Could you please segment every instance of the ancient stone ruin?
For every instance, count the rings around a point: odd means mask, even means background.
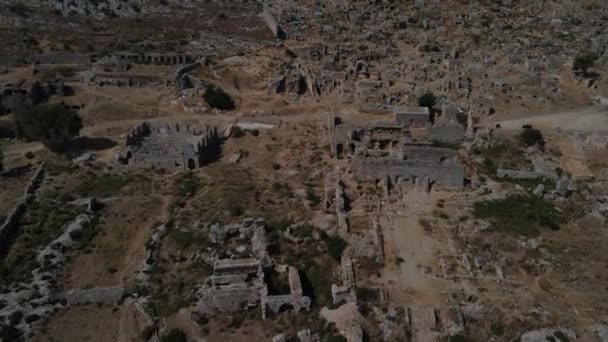
[[[125,143],[125,148],[118,157],[119,162],[126,165],[136,165],[164,169],[182,168],[191,170],[202,167],[215,158],[220,155],[222,139],[216,127],[195,128],[188,124],[156,122],[144,122],[132,130],[127,137]]]
[[[414,136],[411,126],[419,125],[408,119],[411,115],[416,118],[425,116],[420,113],[408,114],[406,109],[401,114],[405,124],[380,122],[359,124],[343,123],[341,119],[334,114],[330,115],[329,131],[330,135],[330,146],[332,154],[339,158],[346,156],[352,158],[356,178],[363,181],[372,181],[381,182],[388,192],[394,184],[407,184],[422,185],[428,187],[435,185],[453,187],[462,187],[464,180],[464,168],[459,161],[455,150],[449,148],[439,147],[430,142],[420,142]]]
[[[274,313],[278,313],[291,308],[296,311],[309,310],[311,303],[311,299],[303,294],[301,282],[297,268],[289,267],[288,274],[290,293],[278,295],[270,295],[264,279],[264,270],[272,266],[266,250],[267,243],[265,229],[265,221],[258,219],[244,219],[242,223],[225,225],[217,224],[212,225],[210,231],[210,241],[222,245],[231,238],[250,242],[240,246],[237,250],[247,257],[216,259],[213,263],[213,273],[206,281],[199,291],[198,313],[205,316],[220,313],[231,313],[238,312],[244,309],[261,306],[262,317],[266,318],[268,310]]]
[[[288,277],[289,281],[290,293],[282,295],[268,295],[268,291],[267,287],[263,287],[261,300],[262,306],[262,315],[265,319],[267,315],[267,310],[270,310],[274,313],[279,313],[291,309],[297,312],[304,310],[305,311],[309,311],[311,303],[311,298],[303,295],[302,285],[298,271],[296,268],[289,266]]]

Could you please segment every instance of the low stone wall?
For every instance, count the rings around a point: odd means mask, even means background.
[[[67,291],[65,295],[67,300],[68,304],[72,305],[94,303],[107,303],[116,302],[121,300],[124,293],[124,286],[116,286],[114,287],[103,287],[87,289],[77,290],[79,289],[71,290]]]
[[[20,219],[25,213],[29,204],[31,203],[37,190],[42,182],[46,168],[46,162],[43,162],[38,168],[34,174],[30,179],[22,197],[19,202],[11,212],[0,227],[0,251],[8,249],[9,242],[11,238],[16,232],[18,229]]]
[[[167,229],[165,223],[159,225],[155,228],[152,236],[149,243],[146,244],[145,248],[146,254],[141,269],[137,272],[136,278],[140,286],[147,287],[149,284],[150,275],[154,266],[156,261],[156,257],[159,246],[160,248],[161,239],[164,235]]]
[[[507,178],[519,180],[545,178],[555,180],[557,179],[557,175],[552,173],[545,172],[531,171],[510,170],[504,169],[497,169],[497,177],[502,178]]]
[[[389,177],[392,182],[397,183],[410,182],[413,184],[424,184],[427,182],[432,182],[436,185],[450,187],[462,187],[464,182],[464,166],[455,158],[449,158],[443,161],[438,160],[408,159],[382,158],[384,159],[355,159],[356,178],[360,180],[366,180],[371,181],[378,180],[382,180]]]
[[[429,127],[428,132],[428,140],[443,143],[456,144],[461,143],[464,139],[465,133],[465,129],[460,125],[439,125],[435,126]]]

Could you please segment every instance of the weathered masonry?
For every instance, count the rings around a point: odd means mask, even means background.
[[[194,169],[202,167],[219,154],[222,140],[216,127],[206,127],[199,129],[182,123],[144,122],[132,130],[125,140],[125,148],[118,157],[118,161],[124,164],[166,169],[182,168],[189,169]]]
[[[331,114],[329,125],[330,142],[332,155],[339,158],[347,157],[352,159],[356,178],[362,181],[382,181],[388,186],[400,184],[410,184],[421,185],[430,187],[434,185],[453,187],[461,187],[464,183],[464,168],[458,159],[455,149],[436,147],[430,142],[421,142],[414,138],[411,129],[396,123],[368,122],[360,124],[344,123],[337,115]],[[459,138],[454,136],[451,130],[447,129],[446,141],[455,142],[460,142]]]

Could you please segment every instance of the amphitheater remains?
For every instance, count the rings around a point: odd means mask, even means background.
[[[216,127],[208,127],[198,128],[182,123],[144,122],[132,129],[126,139],[124,150],[118,155],[118,162],[127,165],[135,165],[163,169],[169,169],[182,168],[191,170],[202,167],[221,154],[221,145],[222,139]]]

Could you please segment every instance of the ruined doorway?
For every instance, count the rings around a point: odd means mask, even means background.
[[[189,170],[194,170],[196,167],[195,161],[191,158],[190,157],[187,161],[187,166]]]
[[[283,303],[279,308],[278,313],[293,312],[295,311],[293,305],[289,303]]]

